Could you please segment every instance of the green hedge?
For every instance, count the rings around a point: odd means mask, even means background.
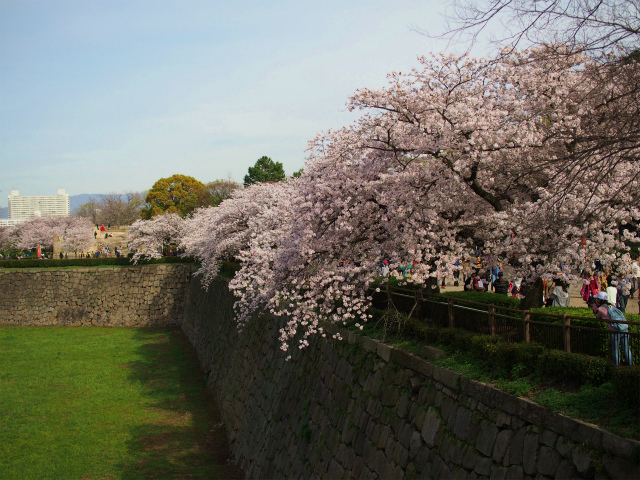
[[[503,307],[515,309],[520,309],[520,300],[516,298],[505,295],[488,292],[462,291],[456,291],[454,292],[441,292],[438,296],[446,296],[481,303],[490,304],[499,307]],[[477,306],[479,305],[474,305],[471,307],[481,310],[487,311],[487,307]],[[461,301],[460,304],[464,304]]]
[[[557,350],[551,350],[538,343],[516,343],[503,341],[499,336],[480,335],[464,330],[458,329],[440,328],[426,325],[413,319],[407,322],[406,329],[408,334],[432,344],[438,344],[456,350],[470,353],[480,361],[486,361],[493,368],[499,368],[510,371],[514,365],[521,364],[529,371],[564,382],[578,382],[582,384],[588,384],[599,385],[610,379],[615,368],[612,362],[608,359],[569,353]]]
[[[531,320],[552,325],[561,325],[563,319],[541,315],[539,313],[546,313],[593,318],[594,321],[571,318],[572,327],[585,327],[597,329],[603,333],[571,329],[571,350],[589,355],[609,357],[611,349],[610,338],[608,331],[608,324],[596,320],[593,311],[587,307],[548,307],[532,309]],[[531,325],[532,340],[539,336],[559,348],[562,346],[562,329],[557,327],[549,327],[542,325]],[[630,346],[633,357],[640,358],[640,344],[636,339],[632,339]],[[628,321],[640,322],[640,315],[624,312]],[[640,333],[640,325],[630,325],[628,330],[632,333]]]
[[[640,410],[640,366],[635,365],[630,367],[614,368],[612,379],[617,398],[628,406],[635,409],[636,411]]]
[[[127,266],[133,266],[129,258],[121,257],[101,257],[97,258],[70,259],[30,260],[0,260],[0,268],[55,268],[77,266],[86,266],[90,267],[118,265]],[[138,262],[139,265],[154,264],[194,263],[194,259],[191,257],[168,256],[152,260],[146,260]]]

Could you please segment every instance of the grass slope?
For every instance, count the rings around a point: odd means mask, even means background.
[[[226,464],[229,453],[224,429],[210,397],[207,393],[191,346],[179,330],[38,327],[0,328],[0,477],[37,479],[56,478],[92,479],[193,478],[242,478],[242,471]]]

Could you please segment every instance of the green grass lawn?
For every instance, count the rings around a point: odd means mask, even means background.
[[[0,479],[41,479],[243,478],[242,471],[226,463],[229,453],[225,432],[212,400],[206,389],[193,349],[180,330],[41,327],[0,327]]]

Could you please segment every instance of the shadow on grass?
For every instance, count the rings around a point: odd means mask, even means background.
[[[143,387],[145,394],[145,409],[147,416],[144,423],[136,427],[130,432],[133,437],[127,445],[130,452],[135,452],[136,463],[122,465],[123,478],[132,479],[196,478],[219,479],[241,479],[245,476],[240,468],[229,463],[230,452],[225,429],[213,398],[205,387],[204,376],[200,369],[194,349],[180,329],[150,329],[137,329],[137,338],[145,342],[140,349],[141,359],[134,363],[120,366],[129,370],[130,381]]]

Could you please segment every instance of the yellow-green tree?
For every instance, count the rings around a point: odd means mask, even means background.
[[[205,189],[205,185],[191,176],[177,174],[170,177],[158,180],[149,191],[145,199],[146,205],[141,211],[141,217],[148,220],[158,215],[166,213],[175,213],[183,217],[187,215],[197,208],[208,203],[208,195]]]

